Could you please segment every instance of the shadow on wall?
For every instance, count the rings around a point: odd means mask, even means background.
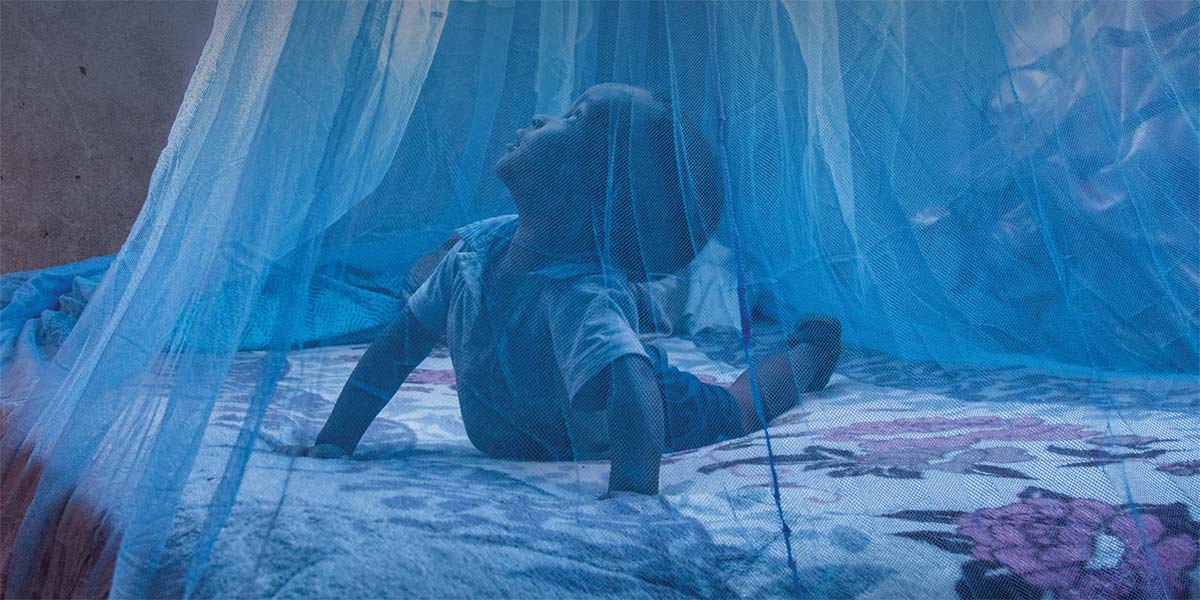
[[[28,270],[115,252],[125,239],[147,193],[149,179],[212,24],[216,2],[54,2],[6,0],[0,3],[0,192],[0,272]]]

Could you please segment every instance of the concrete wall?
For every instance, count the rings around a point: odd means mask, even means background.
[[[118,251],[144,201],[152,171],[209,32],[215,8],[213,1],[74,1],[58,2],[1,0],[0,5],[0,272],[19,271],[69,262]]]

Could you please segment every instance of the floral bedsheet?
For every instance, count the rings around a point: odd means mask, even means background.
[[[196,591],[199,596],[623,597],[988,598],[1180,598],[1200,596],[1200,388],[1195,381],[1172,379],[1103,380],[1052,376],[1028,370],[958,371],[859,352],[845,359],[827,388],[755,435],[664,457],[660,496],[597,500],[606,487],[606,463],[521,463],[491,459],[471,448],[459,419],[450,359],[437,353],[421,365],[370,429],[353,460],[295,459],[274,450],[313,438],[364,347],[336,347],[296,352],[261,427],[238,499],[216,542],[212,560]],[[184,496],[165,571],[185,565],[202,531],[207,504],[246,415],[243,390],[253,384],[255,355],[240,356]],[[688,342],[668,340],[672,362],[717,383],[731,382],[739,369],[707,357]]]

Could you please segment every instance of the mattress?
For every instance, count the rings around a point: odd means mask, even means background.
[[[981,371],[905,362],[861,351],[846,357],[829,386],[772,423],[768,431],[663,458],[660,495],[597,499],[606,490],[606,463],[530,463],[493,459],[475,450],[467,440],[457,407],[453,369],[445,351],[436,352],[417,369],[368,431],[353,459],[325,460],[285,456],[280,447],[312,440],[365,346],[339,346],[294,352],[260,428],[234,507],[216,537],[208,566],[194,583],[196,596],[327,597],[759,597],[784,594],[818,598],[1173,597],[1200,596],[1196,541],[1200,533],[1200,394],[1195,380],[1070,378],[1017,368]],[[162,573],[182,577],[204,539],[206,508],[247,415],[247,397],[262,353],[240,353],[212,418],[174,524]],[[712,382],[729,383],[740,371],[683,340],[665,340],[674,364]],[[766,450],[769,432],[782,511],[777,507]],[[1149,579],[1151,560],[1165,577]]]

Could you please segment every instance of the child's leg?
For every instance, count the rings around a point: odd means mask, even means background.
[[[679,451],[706,446],[723,440],[737,438],[745,434],[742,411],[737,401],[729,391],[721,386],[702,382],[695,375],[669,366],[665,351],[653,346],[646,347],[652,362],[664,404],[665,445],[668,451]]]
[[[839,358],[841,329],[837,318],[821,315],[807,315],[788,338],[789,349],[754,363],[754,378],[765,421],[768,422],[795,406],[799,402],[800,394],[819,390],[825,387]],[[748,370],[728,389],[741,407],[745,432],[761,430],[763,421],[759,416],[750,385],[750,370]]]

